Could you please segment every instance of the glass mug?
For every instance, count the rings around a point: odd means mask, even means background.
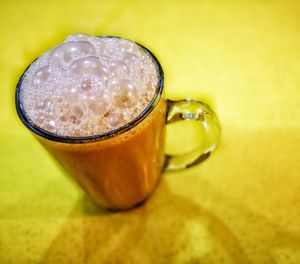
[[[136,119],[117,129],[102,134],[82,137],[65,137],[47,131],[30,122],[26,116],[24,109],[20,101],[20,91],[24,74],[20,78],[16,88],[16,110],[21,120],[41,144],[62,166],[78,183],[94,203],[102,207],[113,210],[129,209],[145,201],[156,188],[163,170],[173,170],[184,169],[198,164],[208,157],[210,153],[216,149],[220,136],[220,125],[215,114],[207,104],[199,101],[189,100],[173,101],[165,99],[163,95],[164,79],[162,67],[154,55],[145,47],[137,43],[151,57],[159,72],[159,80],[154,97]],[[181,120],[196,120],[203,126],[205,133],[204,144],[189,153],[171,156],[164,153],[165,131],[166,124],[180,121]]]

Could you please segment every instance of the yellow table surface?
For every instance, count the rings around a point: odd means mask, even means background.
[[[211,1],[207,0],[197,1],[59,1],[20,1],[1,0],[0,5],[1,33],[0,50],[0,263],[240,263],[300,263],[300,14],[300,1],[255,0],[251,1]],[[147,203],[134,210],[117,213],[110,213],[93,207],[74,184],[68,180],[17,118],[14,108],[14,90],[18,78],[28,64],[45,50],[62,41],[67,34],[84,32],[94,35],[116,35],[129,38],[145,45],[157,55],[164,69],[166,77],[166,95],[172,99],[188,97],[203,98],[211,104],[216,111],[222,124],[223,133],[220,147],[210,158],[200,165],[185,171],[164,173],[158,189]]]

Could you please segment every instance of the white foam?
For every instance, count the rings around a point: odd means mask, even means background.
[[[62,136],[87,136],[104,133],[126,124],[138,116],[145,108],[154,96],[159,79],[157,68],[152,58],[137,44],[129,40],[112,37],[93,37],[86,34],[69,35],[64,42],[41,55],[29,68],[24,75],[20,95],[20,99],[27,115],[32,122],[44,129]]]

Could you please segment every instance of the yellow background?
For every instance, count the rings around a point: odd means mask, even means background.
[[[300,1],[255,0],[251,1],[218,0],[186,1],[74,1],[36,1],[17,1],[1,0],[0,5],[1,32],[0,37],[0,263],[300,263],[300,17]],[[67,179],[19,121],[14,110],[14,91],[18,78],[28,64],[45,50],[62,41],[67,34],[84,32],[95,35],[118,35],[140,42],[154,52],[163,66],[166,77],[166,95],[172,99],[189,97],[202,98],[210,103],[216,111],[222,124],[223,132],[221,146],[211,157],[198,167],[175,173],[165,173],[158,189],[145,205],[134,210],[112,214],[93,207],[83,196],[81,191]]]

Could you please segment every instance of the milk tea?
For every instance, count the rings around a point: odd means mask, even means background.
[[[166,101],[160,97],[161,80],[162,76],[154,57],[141,46],[129,40],[115,37],[94,37],[84,34],[68,36],[64,42],[41,55],[26,71],[22,79],[19,98],[23,113],[29,125],[39,132],[36,136],[39,141],[57,160],[66,170],[82,187],[94,202],[104,207],[112,209],[124,209],[129,208],[145,200],[155,188],[164,163],[164,134],[166,107]]]

